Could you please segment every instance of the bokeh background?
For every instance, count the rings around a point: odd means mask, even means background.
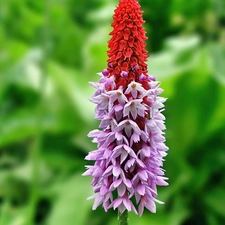
[[[110,0],[0,0],[0,225],[117,225],[117,213],[111,210],[106,214],[100,206],[95,212],[91,210],[93,200],[87,201],[87,197],[92,195],[91,178],[81,176],[85,169],[84,155],[97,147],[86,136],[89,131],[98,127],[99,122],[94,120],[94,106],[88,100],[95,90],[89,86],[88,81],[97,81],[99,77],[95,74],[105,69],[107,57],[106,53],[113,12],[119,1]],[[147,47],[150,53],[149,64],[149,73],[155,75],[165,90],[162,95],[168,98],[165,111],[167,144],[170,149],[164,165],[170,183],[169,187],[159,187],[159,199],[165,201],[165,205],[157,205],[156,215],[146,211],[141,218],[130,212],[130,225],[225,225],[225,47],[225,0],[140,0],[146,22],[145,27],[148,36]]]

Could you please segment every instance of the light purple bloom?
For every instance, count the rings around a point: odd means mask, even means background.
[[[110,208],[119,208],[121,213],[125,210],[132,211],[141,216],[145,207],[152,212],[156,211],[155,202],[163,203],[156,199],[157,195],[156,185],[163,186],[167,184],[163,169],[161,169],[163,159],[168,149],[164,143],[165,139],[163,135],[165,127],[164,122],[165,117],[161,113],[166,99],[158,96],[163,90],[157,86],[155,81],[149,81],[149,87],[155,87],[146,91],[139,82],[131,82],[126,89],[107,90],[107,80],[100,79],[104,88],[99,92],[100,85],[92,85],[97,89],[91,100],[96,104],[96,116],[101,122],[99,126],[102,130],[95,130],[90,132],[88,136],[93,138],[93,142],[98,143],[98,149],[89,153],[86,159],[95,161],[94,166],[87,166],[87,171],[83,174],[94,178],[92,184],[96,195],[92,196],[95,200],[93,210],[102,205],[106,211]],[[116,199],[112,196],[115,196],[114,191],[117,195]],[[115,116],[120,112],[120,117]],[[134,197],[136,203],[132,203]]]

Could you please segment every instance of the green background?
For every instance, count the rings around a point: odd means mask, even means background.
[[[107,53],[107,42],[110,38],[113,11],[119,2],[115,0],[0,0],[0,225],[117,225],[117,213],[111,209],[107,214],[100,206],[95,212],[91,209],[93,201],[85,199],[92,194],[91,178],[80,176],[85,170],[84,165],[90,163],[83,160],[86,154],[97,147],[86,136],[89,131],[98,127],[99,121],[94,121],[94,105],[88,101],[94,91],[87,81],[98,81],[96,73],[101,71],[106,67]],[[144,12],[145,26],[148,38],[147,47],[150,53],[148,73],[157,77],[165,91],[162,96],[168,98],[165,111],[167,144],[170,149],[164,165],[169,182],[169,187],[159,187],[159,199],[165,202],[165,205],[157,205],[156,215],[146,211],[141,218],[130,212],[129,225],[225,225],[225,47],[225,0],[139,0]]]

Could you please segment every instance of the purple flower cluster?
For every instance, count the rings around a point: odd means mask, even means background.
[[[87,170],[83,175],[93,177],[92,184],[95,194],[89,198],[95,198],[93,209],[95,209],[101,204],[106,211],[111,208],[118,209],[122,213],[126,210],[134,212],[141,216],[145,207],[152,212],[156,212],[155,202],[163,203],[156,199],[157,195],[157,185],[163,186],[168,185],[164,176],[164,170],[161,168],[163,164],[163,157],[166,156],[168,148],[164,143],[165,139],[163,135],[165,127],[164,122],[165,118],[162,113],[164,105],[166,99],[158,96],[164,91],[160,87],[154,76],[139,74],[139,80],[145,80],[145,84],[148,88],[144,88],[141,82],[133,81],[126,86],[120,86],[116,89],[116,78],[113,76],[108,77],[105,69],[100,75],[101,77],[98,83],[91,82],[91,85],[97,89],[92,98],[91,101],[96,104],[95,118],[101,121],[99,127],[101,129],[91,131],[88,136],[92,138],[94,143],[97,143],[97,150],[90,152],[85,159],[94,161],[94,165],[90,166],[86,166]],[[126,76],[125,71],[121,71],[121,77]]]

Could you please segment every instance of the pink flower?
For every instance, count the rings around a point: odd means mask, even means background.
[[[102,205],[106,212],[109,208],[118,208],[121,214],[126,210],[134,212],[141,216],[145,208],[154,213],[156,210],[155,202],[163,203],[157,199],[157,185],[163,186],[167,184],[163,168],[163,159],[166,155],[167,147],[165,144],[164,131],[165,127],[164,122],[165,118],[162,113],[166,99],[158,96],[164,91],[160,87],[154,76],[148,74],[146,61],[148,56],[145,46],[144,40],[146,40],[145,32],[142,26],[144,22],[142,16],[139,5],[136,0],[121,0],[114,14],[113,30],[110,34],[113,36],[109,42],[108,61],[108,67],[99,74],[101,77],[98,83],[91,83],[92,86],[97,89],[92,98],[91,101],[96,104],[95,118],[101,121],[98,130],[91,131],[88,136],[92,138],[94,143],[97,143],[97,150],[90,152],[85,159],[94,161],[94,165],[90,166],[86,166],[87,170],[83,175],[92,176],[92,185],[95,193],[91,198],[95,198],[93,210]]]

